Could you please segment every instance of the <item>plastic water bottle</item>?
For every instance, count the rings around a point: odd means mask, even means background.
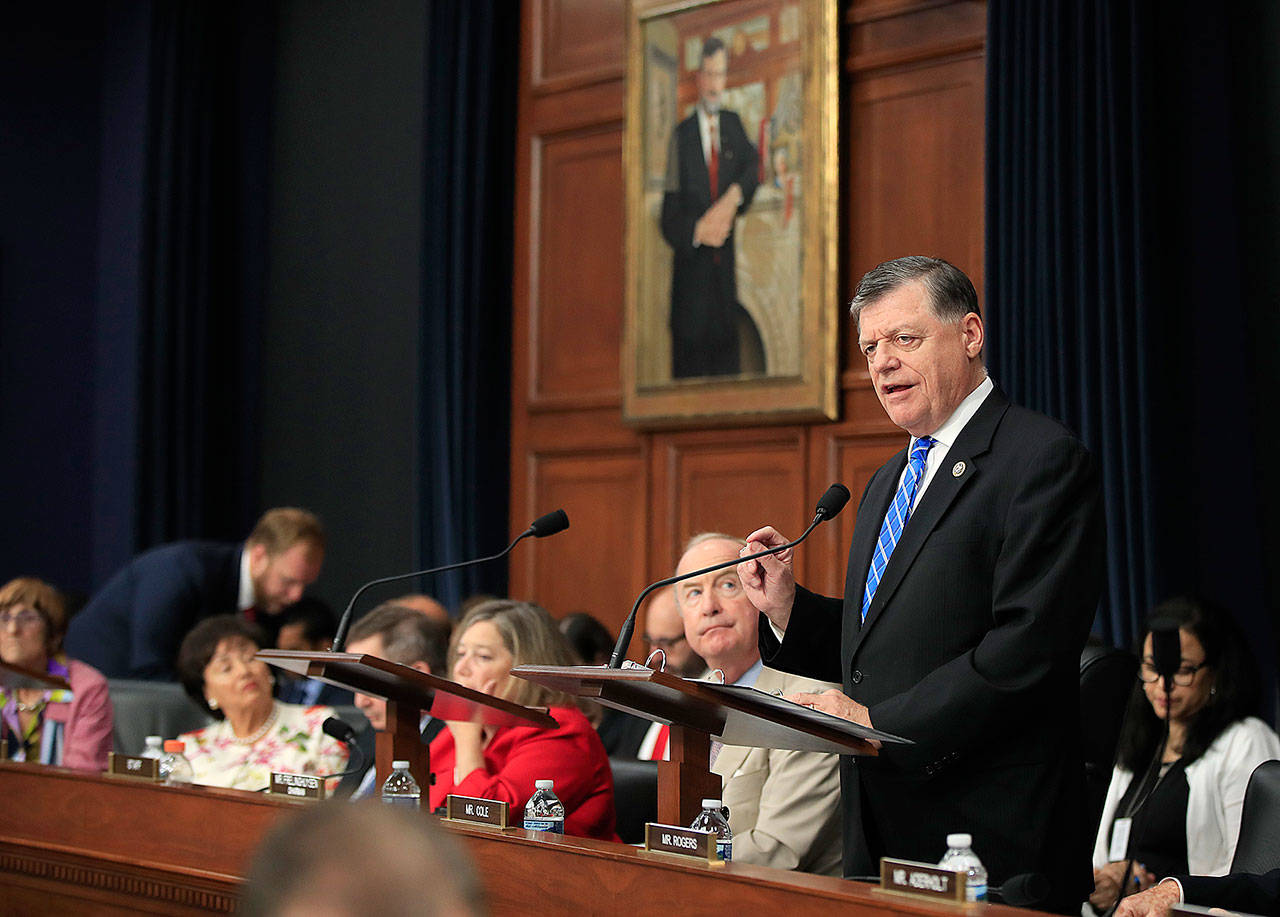
[[[535,781],[535,792],[525,806],[523,825],[525,829],[549,832],[564,835],[565,806],[554,792],[554,781],[549,779],[540,779]]]
[[[381,797],[383,802],[388,804],[415,808],[419,808],[421,803],[421,791],[419,786],[409,770],[409,762],[405,760],[397,760],[393,762],[393,770],[384,783],[381,790]]]
[[[163,746],[164,740],[161,736],[155,735],[145,736],[145,747],[140,756],[144,758],[163,759],[165,755]]]
[[[727,862],[732,860],[732,833],[720,799],[702,799],[702,811],[694,820],[690,827],[696,830],[713,831],[717,836],[716,848],[720,859]]]
[[[159,769],[162,780],[167,784],[191,784],[194,780],[194,773],[191,763],[185,756],[185,742],[178,740],[166,740],[163,744],[164,755],[160,760]]]
[[[938,866],[964,872],[966,876],[966,897],[968,901],[983,901],[987,900],[988,882],[988,872],[971,848],[972,842],[971,834],[966,833],[954,833],[948,835],[946,839],[948,849]]]

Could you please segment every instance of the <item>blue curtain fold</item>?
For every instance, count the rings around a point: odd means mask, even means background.
[[[1265,680],[1274,681],[1275,612],[1263,544],[1276,542],[1275,493],[1259,443],[1273,442],[1274,420],[1261,407],[1278,372],[1269,350],[1247,341],[1247,328],[1275,327],[1273,304],[1246,294],[1276,272],[1250,238],[1270,202],[1247,200],[1256,189],[1275,186],[1256,173],[1274,169],[1252,152],[1267,141],[1276,117],[1247,103],[1277,71],[1275,41],[1250,34],[1249,16],[1198,4],[1149,0],[991,0],[988,7],[986,312],[991,372],[1015,400],[1060,419],[1077,429],[1100,460],[1107,517],[1107,584],[1095,629],[1112,644],[1131,645],[1152,605],[1174,594],[1197,594],[1231,609],[1252,641]]]
[[[245,3],[155,3],[152,8],[147,154],[144,179],[139,320],[138,547],[195,535],[239,537],[256,516],[258,367],[266,265],[266,197],[271,59],[271,18],[264,6]]]
[[[1066,0],[1027,3],[993,0],[989,6],[988,77],[986,314],[991,372],[1016,401],[1056,417],[1076,429],[1099,458],[1107,510],[1108,582],[1098,620],[1103,637],[1126,646],[1133,638],[1134,624],[1157,597],[1156,510],[1148,483],[1152,477],[1153,402],[1158,396],[1148,348],[1158,311],[1147,282],[1152,257],[1145,166],[1152,142],[1145,106],[1151,78],[1143,35],[1147,17],[1142,5]]]
[[[420,542],[417,553],[425,567],[495,554],[511,540],[508,525],[512,264],[516,99],[519,71],[519,8],[496,0],[442,1],[429,4],[425,107],[425,236],[420,391]],[[465,597],[478,593],[506,594],[506,565],[487,564],[445,574],[422,587],[454,610]]]

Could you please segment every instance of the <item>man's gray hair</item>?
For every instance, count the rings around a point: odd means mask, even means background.
[[[965,273],[943,259],[923,256],[908,256],[882,263],[865,274],[858,285],[850,305],[850,313],[858,329],[862,309],[906,284],[919,281],[925,288],[931,310],[936,318],[947,324],[959,322],[967,313],[978,313],[978,301],[974,286]]]
[[[731,542],[740,547],[745,546],[747,542],[743,539],[739,537],[719,532],[709,531],[693,535],[685,544],[681,556],[696,546],[708,541],[717,540],[722,540]]]

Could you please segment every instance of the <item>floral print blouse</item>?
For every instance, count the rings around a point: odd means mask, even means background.
[[[333,708],[326,706],[302,706],[275,701],[273,720],[262,736],[249,745],[236,737],[228,721],[223,720],[177,738],[186,743],[184,754],[193,766],[196,784],[256,791],[267,789],[272,772],[314,775],[336,774],[346,767],[348,752],[346,746],[321,731],[326,718],[334,715]],[[339,783],[337,779],[326,782],[330,793]]]

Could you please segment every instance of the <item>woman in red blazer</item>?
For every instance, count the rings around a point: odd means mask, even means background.
[[[450,647],[450,670],[455,681],[469,688],[526,705],[547,706],[558,725],[550,729],[535,727],[491,727],[451,721],[430,745],[430,759],[435,781],[428,794],[432,810],[444,804],[445,796],[455,794],[505,801],[510,804],[514,820],[520,817],[538,779],[550,779],[566,810],[565,833],[616,841],[612,776],[606,752],[592,725],[571,696],[510,676],[510,669],[520,664],[569,665],[577,661],[549,613],[537,605],[507,600],[493,600],[477,605],[460,620]]]

